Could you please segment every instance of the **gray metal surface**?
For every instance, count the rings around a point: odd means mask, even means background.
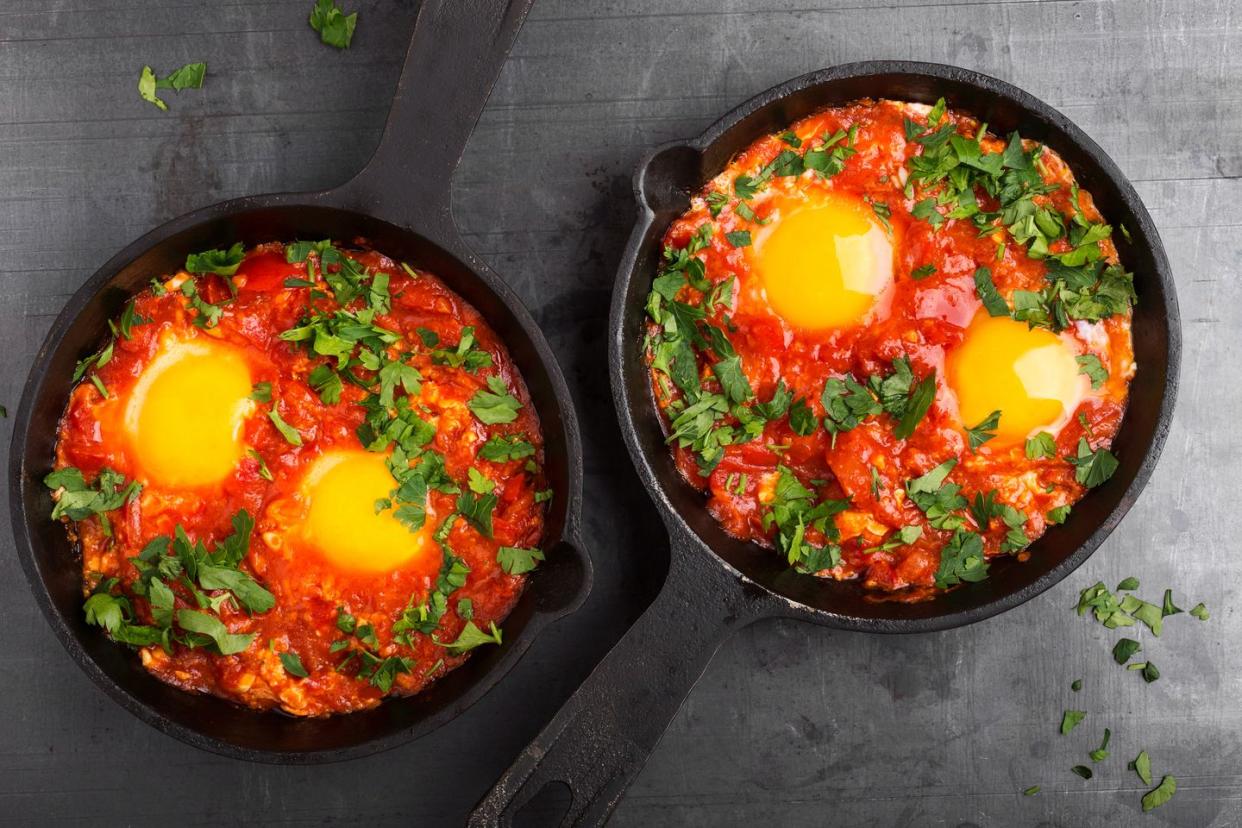
[[[776,621],[749,628],[725,644],[616,814],[613,825],[1233,825],[1242,823],[1242,656],[1236,495],[1242,476],[1234,419],[1241,405],[1242,228],[1242,12],[1229,0],[1150,2],[968,2],[821,0],[538,0],[476,132],[456,181],[455,215],[468,240],[523,296],[555,346],[579,404],[587,450],[585,537],[597,563],[596,591],[582,612],[544,634],[520,667],[472,712],[420,742],[370,759],[316,768],[257,767],[196,752],[142,725],[100,694],[62,652],[26,591],[4,514],[0,521],[0,820],[16,824],[301,823],[456,824],[648,600],[663,571],[666,544],[622,450],[608,396],[604,331],[611,277],[632,218],[628,174],[645,147],[698,132],[724,110],[777,81],[823,65],[870,58],[911,58],[960,64],[1009,80],[1060,108],[1106,148],[1135,183],[1159,226],[1175,271],[1186,329],[1179,413],[1162,462],[1135,510],[1086,566],[1048,594],[993,621],[946,633],[889,639]],[[6,0],[0,21],[0,402],[13,406],[39,340],[69,293],[113,252],[157,223],[191,208],[245,193],[330,186],[360,168],[376,144],[417,3],[362,0],[355,46],[343,54],[320,45],[304,23],[311,0]],[[1185,607],[1207,601],[1213,620],[1171,619],[1161,640],[1138,636],[1164,676],[1151,686],[1110,662],[1114,634],[1073,615],[1078,588],[1135,574],[1149,598],[1171,585]],[[192,59],[210,63],[204,89],[168,95],[168,114],[138,100],[134,83],[144,62],[163,72]],[[1137,806],[1143,786],[1124,764],[1143,747],[1180,785],[1172,803],[1144,817]],[[1070,774],[1109,726],[1113,754],[1087,783]],[[1065,706],[1088,710],[1087,720],[1068,738],[1056,733]]]

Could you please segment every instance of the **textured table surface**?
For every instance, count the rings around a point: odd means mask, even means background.
[[[1236,825],[1242,822],[1242,642],[1237,494],[1242,480],[1236,413],[1242,408],[1242,233],[1242,9],[1230,0],[1105,1],[775,0],[537,0],[455,178],[455,215],[468,241],[514,285],[548,334],[572,386],[587,439],[586,536],[597,567],[597,589],[584,609],[543,636],[514,674],[467,715],[419,742],[370,759],[314,768],[257,767],[196,751],[150,729],[112,703],[70,662],[34,605],[15,557],[6,510],[0,522],[0,821],[16,824],[285,824],[454,825],[655,593],[667,548],[624,454],[608,394],[604,333],[614,267],[633,215],[628,177],[641,153],[655,143],[696,134],[726,110],[772,84],[815,68],[859,59],[910,58],[964,65],[1014,82],[1065,112],[1111,153],[1147,202],[1169,251],[1186,324],[1179,412],[1163,459],[1137,507],[1084,568],[1042,597],[987,623],[944,633],[890,639],[773,621],[744,630],[723,646],[613,819],[614,825]],[[0,17],[0,401],[13,409],[39,341],[71,292],[112,253],[153,226],[189,209],[241,194],[332,186],[359,169],[377,143],[417,5],[413,0],[351,0],[361,15],[353,48],[344,54],[320,45],[304,21],[312,0],[4,0]],[[1164,677],[1150,686],[1110,662],[1113,635],[1070,611],[1081,587],[1138,575],[1150,597],[1171,585],[1186,607],[1205,600],[1213,619],[1171,618],[1161,640],[1140,636]],[[167,114],[138,99],[134,84],[144,62],[162,72],[197,59],[210,63],[204,89],[170,96]],[[1124,764],[1142,748],[1180,784],[1173,802],[1146,816],[1138,808],[1143,786]],[[1071,774],[1110,726],[1113,755],[1088,783]],[[1087,721],[1068,738],[1056,732],[1063,707],[1086,709]]]

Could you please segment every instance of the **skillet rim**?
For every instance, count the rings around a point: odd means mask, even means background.
[[[499,685],[517,665],[547,626],[581,608],[593,586],[593,563],[580,537],[583,469],[581,434],[574,403],[557,359],[537,323],[514,290],[461,240],[452,222],[425,221],[435,232],[431,235],[352,205],[348,188],[357,177],[336,188],[319,192],[249,195],[210,204],[167,220],[129,243],[95,271],[66,301],[34,355],[14,418],[9,457],[9,508],[18,559],[37,606],[72,660],[111,699],[146,724],[193,747],[230,758],[269,764],[300,765],[325,764],[373,755],[419,739],[456,719]],[[27,444],[31,431],[56,426],[32,423],[33,406],[49,365],[80,316],[127,266],[176,235],[212,221],[228,220],[252,211],[318,209],[389,226],[401,234],[419,238],[470,272],[510,313],[527,338],[549,382],[552,400],[564,436],[566,473],[565,514],[559,535],[544,538],[545,547],[566,550],[579,570],[575,592],[544,608],[537,601],[537,582],[526,585],[514,610],[523,602],[533,602],[530,617],[517,640],[506,643],[505,651],[458,696],[424,718],[387,733],[344,746],[286,751],[243,746],[180,723],[153,704],[143,700],[111,676],[90,653],[55,602],[37,561],[33,520],[51,520],[26,513],[26,497],[30,487],[40,485],[28,472]],[[226,705],[243,713],[256,712],[228,700],[172,688],[195,700]],[[396,703],[413,703],[421,694],[391,700]],[[542,430],[552,421],[540,411]],[[281,716],[277,711],[260,711],[260,715]],[[291,722],[312,721],[288,716]],[[349,714],[339,714],[333,719],[348,719]]]
[[[939,631],[975,623],[1019,606],[1053,587],[1084,563],[1120,523],[1147,485],[1162,452],[1170,429],[1179,386],[1182,338],[1180,312],[1171,268],[1156,226],[1133,185],[1108,154],[1078,126],[1052,106],[1006,81],[961,67],[920,61],[879,60],[853,62],[806,73],[761,91],[724,114],[693,139],[666,142],[648,151],[637,165],[631,182],[638,212],[619,267],[610,305],[609,367],[612,390],[622,434],[633,463],[670,534],[673,554],[706,554],[735,579],[737,587],[766,599],[757,615],[793,617],[844,630],[893,634]],[[673,504],[640,440],[635,406],[640,405],[625,381],[630,347],[626,324],[631,315],[644,313],[640,304],[626,302],[638,272],[644,243],[656,220],[645,178],[656,160],[666,152],[689,148],[702,159],[709,149],[754,113],[818,86],[882,75],[901,75],[969,86],[987,98],[1007,100],[1027,114],[1048,123],[1070,143],[1089,156],[1137,220],[1137,237],[1151,257],[1163,300],[1160,307],[1167,338],[1167,364],[1155,426],[1135,474],[1112,508],[1078,547],[1041,575],[1018,587],[979,605],[916,618],[875,618],[811,607],[758,582],[732,564],[702,538]]]

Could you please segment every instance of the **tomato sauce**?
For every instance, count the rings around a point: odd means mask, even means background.
[[[1092,450],[1108,447],[1120,426],[1134,369],[1129,309],[1098,321],[1072,321],[1059,335],[1080,354],[1097,354],[1109,377],[1083,398],[1055,435],[1055,457],[1028,458],[1023,444],[988,443],[971,451],[954,392],[946,383],[946,356],[961,344],[982,306],[973,276],[986,265],[1001,296],[1046,288],[1049,262],[1032,256],[1002,225],[983,233],[971,220],[947,218],[937,227],[914,215],[915,205],[936,191],[911,184],[911,160],[926,151],[909,133],[906,120],[927,131],[927,107],[888,101],[862,101],[822,111],[792,125],[786,134],[764,136],[745,149],[691,201],[691,206],[665,232],[666,259],[691,249],[711,287],[681,286],[676,299],[705,311],[705,320],[727,334],[757,401],[769,401],[780,383],[822,419],[821,391],[828,377],[885,375],[896,358],[908,359],[916,379],[936,374],[935,399],[909,438],[895,436],[896,418],[883,413],[835,435],[821,426],[806,436],[795,431],[788,416],[767,421],[754,439],[734,441],[708,469],[694,449],[672,440],[674,458],[686,482],[704,493],[708,510],[732,536],[773,547],[778,533],[771,516],[778,469],[788,470],[818,498],[848,500],[848,506],[830,520],[829,535],[808,525],[804,537],[815,544],[839,543],[840,561],[814,574],[839,579],[858,579],[866,586],[903,601],[933,596],[942,551],[955,533],[935,528],[908,495],[908,483],[948,460],[957,460],[950,477],[967,500],[987,492],[1026,515],[1021,530],[1029,542],[1046,531],[1049,511],[1075,503],[1087,491],[1069,460],[1084,437]],[[729,237],[737,231],[762,233],[780,196],[812,188],[852,198],[884,212],[893,251],[893,286],[860,325],[811,331],[790,325],[767,303],[747,239],[741,247]],[[805,153],[832,134],[850,132],[850,152],[839,172],[822,178],[809,169],[798,175],[774,176],[763,186],[776,194],[740,198],[739,176],[755,178],[783,152]],[[1050,192],[1034,196],[1033,203],[1057,212],[1068,224],[1077,209],[1087,222],[1102,222],[1089,193],[1077,191],[1067,164],[1044,147],[1036,166]],[[648,323],[647,353],[654,396],[667,426],[690,401],[654,360],[668,328],[666,315]],[[976,139],[980,124],[970,116],[949,110],[942,121],[978,143],[984,153],[1004,151],[1007,142],[991,134]],[[1008,527],[998,518],[979,528],[962,511],[965,526],[980,533],[987,558],[999,556]],[[705,392],[722,392],[710,366],[717,357],[697,349],[695,369]],[[901,526],[922,529],[918,540],[882,548]],[[1110,238],[1099,243],[1103,263],[1118,261]],[[997,198],[979,190],[979,209],[997,211]],[[1070,248],[1064,236],[1049,246],[1054,255]],[[707,297],[725,283],[723,301],[713,306]],[[929,265],[935,271],[918,279],[912,273]],[[737,419],[727,414],[718,422],[736,425]],[[700,250],[693,241],[711,233]]]
[[[141,662],[160,679],[185,690],[217,695],[247,706],[317,716],[374,707],[387,694],[414,695],[468,658],[441,645],[456,639],[470,619],[481,631],[503,621],[522,592],[526,574],[508,574],[496,561],[500,547],[536,548],[544,530],[543,448],[539,422],[522,379],[503,344],[477,311],[430,273],[410,270],[377,252],[358,248],[347,252],[366,272],[388,274],[391,309],[377,316],[374,323],[400,335],[399,349],[412,352],[411,363],[422,374],[419,414],[437,426],[429,447],[442,455],[447,476],[464,492],[471,468],[495,482],[491,538],[459,518],[443,540],[470,570],[433,632],[397,636],[392,628],[407,607],[428,601],[443,562],[437,549],[389,572],[358,572],[339,568],[296,541],[297,523],[306,508],[299,486],[306,469],[327,450],[362,449],[356,429],[364,422],[366,390],[346,380],[336,404],[327,404],[308,382],[309,373],[327,359],[278,335],[300,324],[311,307],[337,307],[304,262],[288,263],[283,244],[273,243],[250,250],[231,281],[216,275],[195,277],[200,298],[224,308],[217,325],[195,327],[192,304],[176,287],[191,276],[184,271],[136,297],[129,337],[116,336],[112,358],[93,371],[109,396],[85,379],[74,388],[59,429],[56,468],[77,467],[89,482],[105,467],[145,483],[139,495],[110,515],[107,527],[95,516],[72,525],[82,551],[86,593],[104,578],[118,578],[120,593],[133,604],[134,624],[153,623],[150,601],[131,592],[139,573],[131,559],[152,539],[172,535],[177,525],[210,548],[234,531],[230,521],[243,509],[256,519],[243,569],[275,596],[272,610],[249,614],[229,600],[219,604],[218,615],[230,633],[255,635],[243,652],[225,656],[201,646],[141,646]],[[244,421],[242,439],[248,452],[219,484],[196,490],[176,490],[146,481],[118,432],[119,407],[169,335],[227,342],[245,355],[256,387],[269,382],[271,403],[259,402]],[[521,405],[513,422],[486,424],[472,414],[466,403],[486,387],[488,377],[498,377]],[[416,329],[434,332],[442,347],[453,348],[472,326],[476,349],[489,355],[491,365],[476,371],[435,361]],[[346,663],[347,654],[364,645],[379,658],[406,658],[389,689],[358,675],[359,662]],[[528,456],[496,461],[481,458],[480,447],[495,435],[520,438],[534,447]],[[431,489],[427,502],[431,532],[456,508],[458,494]],[[265,413],[273,406],[301,436],[301,445],[292,445]],[[356,629],[373,628],[374,641],[362,645],[337,624],[343,613]],[[296,653],[308,677],[293,675],[280,660],[281,653]],[[174,582],[177,608],[197,607],[185,584]]]

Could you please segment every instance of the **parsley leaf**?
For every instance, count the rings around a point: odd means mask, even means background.
[[[222,305],[215,305],[207,302],[199,295],[196,283],[193,279],[186,279],[180,286],[180,293],[188,299],[191,308],[195,310],[196,314],[192,321],[195,326],[206,329],[214,327],[218,323],[223,311]]]
[[[1079,373],[1089,377],[1093,389],[1099,389],[1109,377],[1108,371],[1103,366],[1099,357],[1093,354],[1086,354],[1075,357],[1079,368]]]
[[[1113,474],[1119,465],[1117,459],[1109,450],[1102,448],[1093,451],[1084,436],[1079,442],[1076,455],[1066,457],[1069,463],[1075,467],[1075,477],[1078,482],[1090,488],[1096,487],[1107,481]]]
[[[1056,458],[1056,446],[1054,437],[1049,432],[1040,432],[1027,440],[1025,446],[1025,454],[1028,459],[1051,458]]]
[[[143,66],[138,83],[138,90],[141,98],[166,112],[169,106],[157,96],[157,89],[169,89],[176,91],[193,88],[201,88],[207,68],[205,63],[190,63],[177,69],[164,78],[157,78],[150,66]]]
[[[1128,638],[1120,638],[1112,650],[1113,659],[1119,665],[1125,665],[1133,655],[1141,649],[1141,645],[1138,641]]]
[[[1102,743],[1098,749],[1091,751],[1089,755],[1093,762],[1099,762],[1109,757],[1109,753],[1107,749],[1111,736],[1111,730],[1105,727]]]
[[[1009,316],[1009,307],[997,289],[993,281],[990,269],[986,267],[980,267],[975,270],[974,279],[977,294],[991,317]]]
[[[827,380],[820,398],[825,411],[824,427],[833,435],[853,429],[868,416],[877,415],[882,412],[883,408],[879,401],[863,386],[856,381],[852,375],[847,374],[840,378],[832,377]]]
[[[244,258],[244,245],[239,241],[226,250],[214,249],[188,255],[185,264],[185,271],[196,274],[214,274],[226,277],[231,277],[237,272]]]
[[[498,501],[497,495],[490,493],[477,495],[473,492],[464,492],[458,495],[457,504],[457,511],[482,534],[489,539],[493,536],[493,527],[492,520],[494,507]]]
[[[185,631],[195,633],[208,639],[208,643],[214,644],[218,653],[225,656],[240,653],[247,649],[256,637],[257,633],[241,634],[232,634],[221,620],[213,615],[189,609],[181,609],[176,612],[177,623]]]
[[[450,644],[435,643],[447,648],[452,655],[461,655],[473,649],[486,644],[493,644],[500,645],[502,641],[502,632],[492,621],[489,632],[484,632],[477,627],[472,620],[467,622],[456,639]]]
[[[489,425],[513,422],[517,417],[517,412],[522,407],[520,402],[509,393],[503,380],[495,376],[486,378],[489,391],[480,390],[468,401],[468,406],[479,420]]]
[[[501,463],[521,459],[535,454],[535,447],[520,436],[511,436],[493,435],[484,443],[479,452],[479,457],[489,461]]]
[[[977,582],[986,578],[988,569],[981,535],[958,528],[954,533],[950,540],[941,551],[940,565],[935,575],[935,585],[942,589],[963,582]]]
[[[749,247],[752,244],[750,230],[739,230],[739,231],[726,232],[725,236],[728,242],[735,248]]]
[[[302,438],[299,432],[285,421],[274,407],[268,413],[269,418],[272,423],[289,444],[295,446],[301,446],[303,443]]]
[[[307,678],[309,674],[303,664],[298,654],[291,651],[284,651],[279,654],[279,658],[286,672],[293,676],[300,678]]]
[[[955,513],[967,507],[967,501],[960,493],[960,485],[943,482],[956,463],[956,459],[949,459],[922,476],[907,483],[907,492],[918,508],[924,512],[933,528],[948,531],[960,529],[965,523],[965,517]],[[959,539],[958,544],[967,543],[971,548],[966,551],[973,551],[973,543],[966,539]]]
[[[767,403],[757,403],[752,407],[755,413],[767,420],[776,420],[782,417],[787,413],[792,401],[792,396],[786,387],[783,379],[778,381],[777,385],[773,392],[772,398]]]
[[[794,401],[789,410],[789,420],[791,429],[797,434],[804,437],[813,434],[819,425],[819,420],[810,407],[805,398],[800,398]]]
[[[735,354],[717,362],[712,366],[712,370],[729,400],[736,403],[741,403],[747,401],[753,397],[754,393],[743,370],[740,357]]]
[[[997,409],[977,425],[966,429],[969,445],[972,453],[982,445],[996,436],[995,432],[998,426],[1001,412]]]
[[[1173,796],[1177,790],[1176,779],[1171,775],[1165,775],[1157,787],[1143,796],[1141,801],[1143,811],[1148,812],[1168,802]]]
[[[936,392],[936,376],[934,371],[918,383],[914,389],[894,431],[894,435],[899,439],[906,439],[913,434],[918,424],[926,414],[935,398]]]
[[[914,280],[921,280],[930,276],[937,272],[936,266],[931,264],[926,264],[914,269],[911,273],[911,278]]]
[[[307,375],[307,383],[318,392],[322,402],[326,405],[335,405],[339,403],[343,389],[343,383],[339,374],[327,364],[319,364]]]
[[[497,560],[503,570],[510,575],[519,575],[531,571],[536,568],[539,562],[545,560],[543,552],[536,548],[524,548],[501,546],[497,553]]]
[[[1152,779],[1150,764],[1150,757],[1146,751],[1142,750],[1135,759],[1128,763],[1128,767],[1136,772],[1140,779],[1146,784],[1151,785]]]
[[[487,494],[495,490],[496,484],[480,472],[475,467],[468,467],[468,488],[477,494]]]
[[[258,463],[259,468],[258,472],[261,477],[269,482],[274,481],[274,476],[260,453],[256,450],[252,449],[248,449],[247,454]]]
[[[1064,710],[1063,717],[1060,726],[1060,731],[1061,735],[1067,735],[1086,717],[1086,712],[1079,710]]]
[[[142,488],[138,481],[126,481],[124,475],[103,467],[92,486],[86,483],[80,470],[74,467],[66,467],[51,473],[44,478],[44,484],[53,491],[60,490],[52,511],[52,519],[57,520],[64,517],[77,522],[96,515],[100,517],[105,533],[110,534],[105,513],[118,509],[138,496]]]
[[[309,23],[312,29],[319,33],[323,43],[341,49],[350,48],[357,21],[357,12],[345,15],[342,9],[332,0],[317,0],[309,16]]]
[[[924,220],[931,225],[933,229],[938,229],[945,222],[945,217],[941,214],[937,208],[935,198],[929,197],[921,200],[916,203],[911,210],[911,214],[914,218]]]

